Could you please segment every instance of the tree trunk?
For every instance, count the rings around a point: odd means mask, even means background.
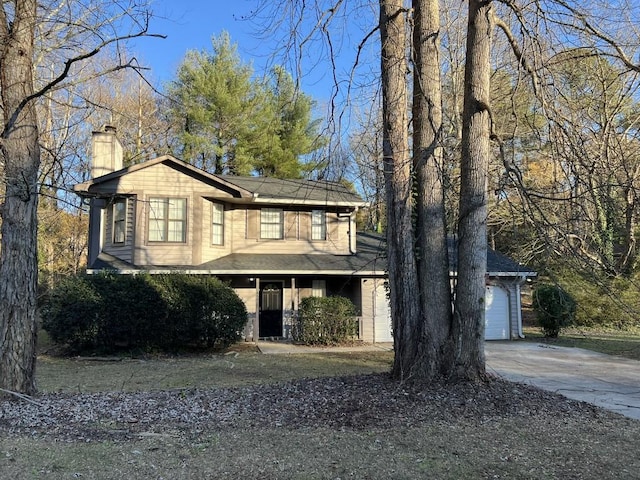
[[[442,108],[439,52],[440,42],[440,24],[438,0],[413,0],[414,28],[413,37],[414,55],[413,98],[413,149],[417,196],[417,244],[419,255],[419,275],[427,354],[414,360],[424,377],[431,378],[444,372],[450,360],[448,351],[451,322],[451,293],[445,215],[443,177],[443,151],[441,143],[442,127]]]
[[[0,160],[4,165],[4,196],[0,211],[2,221],[0,251],[0,388],[30,395],[35,394],[37,258],[37,209],[38,197],[37,182],[40,159],[37,122],[34,101],[27,101],[33,93],[33,75],[32,68],[34,33],[36,18],[36,0],[17,0],[15,4],[15,12],[7,14],[8,4],[4,4],[0,14],[0,90],[3,114],[3,125],[0,141]]]
[[[490,54],[492,38],[492,6],[490,1],[470,0],[469,7],[466,51],[461,170],[461,185],[458,227],[458,270],[453,328],[454,360],[450,374],[455,379],[475,381],[485,378],[484,334],[485,302],[485,284],[487,248],[487,191],[488,161],[490,150],[490,114],[489,110],[490,88]]]
[[[380,0],[380,27],[382,47],[381,57],[383,106],[383,154],[387,207],[387,238],[390,300],[395,352],[392,374],[398,380],[409,380],[414,373],[414,361],[421,353],[423,333],[420,316],[417,273],[414,252],[414,239],[412,223],[411,186],[411,164],[408,145],[406,30],[405,11],[402,0]]]

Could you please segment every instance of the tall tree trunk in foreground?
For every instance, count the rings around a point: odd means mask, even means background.
[[[2,222],[0,250],[0,388],[29,395],[35,392],[36,297],[37,279],[37,210],[38,196],[37,183],[40,155],[35,107],[33,100],[33,74],[32,70],[36,8],[36,0],[17,0],[4,3],[0,13],[0,92],[2,104],[2,129],[0,139],[0,161],[4,165],[3,196],[0,211]]]
[[[492,5],[490,1],[469,0],[469,7],[466,51],[461,170],[461,188],[459,204],[458,245],[458,272],[453,325],[454,361],[451,374],[456,379],[476,380],[485,378],[484,334],[486,258],[487,254],[487,192],[488,162],[490,146],[490,52],[492,40]]]
[[[384,168],[387,203],[387,237],[390,296],[395,352],[392,374],[396,379],[407,380],[413,375],[414,362],[418,355],[422,331],[417,273],[414,252],[414,239],[412,223],[411,181],[411,165],[408,143],[406,31],[406,14],[402,0],[380,0],[380,27],[382,47],[383,137]]]
[[[441,143],[442,127],[442,108],[439,52],[440,42],[439,0],[413,0],[414,18],[413,45],[414,74],[413,79],[413,150],[417,197],[417,249],[419,253],[419,276],[423,315],[425,345],[422,357],[415,360],[423,377],[430,378],[446,373],[450,359],[448,352],[451,323],[451,294],[445,217],[443,175],[443,151]]]

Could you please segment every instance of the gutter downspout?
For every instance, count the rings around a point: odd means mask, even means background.
[[[516,285],[516,302],[517,310],[519,318],[518,325],[518,336],[521,340],[525,338],[522,327],[522,317],[521,294],[521,285],[526,282],[526,277],[519,277],[519,280]]]
[[[353,255],[357,253],[355,232],[355,217],[359,207],[355,207],[354,211],[349,215],[349,227],[348,231],[349,243],[349,253]]]

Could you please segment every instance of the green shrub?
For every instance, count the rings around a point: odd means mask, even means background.
[[[111,353],[119,350],[172,351],[187,348],[207,348],[215,346],[224,347],[237,340],[247,320],[246,306],[232,289],[215,278],[177,274],[152,276],[148,275],[126,275],[102,274],[71,277],[59,283],[52,291],[42,306],[43,328],[47,331],[54,342],[66,345],[70,353]]]
[[[53,342],[61,344],[67,344],[70,350],[79,351],[96,348],[96,344],[100,322],[100,306],[102,302],[102,298],[92,282],[88,281],[87,276],[75,276],[66,278],[59,282],[55,288],[50,291],[42,311],[43,327],[48,333]]]
[[[582,274],[562,268],[557,275],[564,288],[574,299],[577,305],[575,320],[573,324],[577,326],[621,329],[637,327],[640,323],[640,284],[637,277],[627,278],[610,278],[595,272]]]
[[[301,300],[299,307],[299,312],[297,320],[292,331],[293,340],[305,344],[318,345],[326,345],[342,343],[356,336],[358,325],[355,316],[355,306],[349,299],[337,296],[331,297],[308,297]]]
[[[574,320],[576,311],[576,303],[572,296],[559,286],[551,284],[540,284],[535,289],[533,293],[533,307],[536,313],[536,318],[546,337],[556,338],[562,328],[571,325]]]
[[[216,278],[210,277],[169,274],[151,277],[153,281],[161,292],[168,308],[168,332],[170,337],[167,341],[175,347],[187,345],[206,348],[215,346],[224,347],[238,340],[241,332],[247,321],[247,315],[246,306],[232,289]]]

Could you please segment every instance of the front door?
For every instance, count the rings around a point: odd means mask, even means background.
[[[278,283],[273,283],[267,282],[261,286],[260,293],[259,333],[259,337],[282,337],[283,329],[282,323],[283,319],[282,298],[282,285]]]

